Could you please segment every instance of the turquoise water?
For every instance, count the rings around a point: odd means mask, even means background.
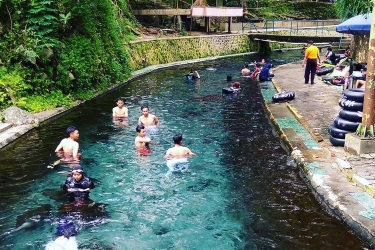
[[[1,152],[0,166],[1,220],[0,231],[2,243],[0,249],[43,249],[47,242],[53,239],[58,218],[67,217],[73,220],[80,229],[77,240],[81,249],[363,249],[363,244],[340,222],[327,215],[320,207],[303,181],[266,116],[257,83],[240,77],[239,73],[244,61],[261,60],[255,56],[247,56],[158,71],[137,79],[107,95],[89,102],[33,132]],[[90,198],[97,203],[92,208],[67,206],[68,200],[59,190],[66,177],[56,172],[67,170],[66,166],[57,166],[53,170],[46,167],[57,159],[53,151],[64,134],[66,127],[73,124],[80,130],[80,152],[84,155],[81,163],[89,176],[95,178],[96,187],[91,193]],[[135,128],[142,105],[149,105],[151,113],[157,115],[160,121],[160,132],[152,136],[151,155],[146,157],[138,156],[134,148]],[[184,144],[198,155],[190,159],[188,172],[165,176],[168,170],[163,157],[167,149],[173,145],[172,136],[180,131],[184,137]],[[126,97],[129,109],[129,126],[120,126],[112,121],[111,111],[118,96]],[[242,83],[243,92],[235,98],[221,95],[221,88],[227,86],[226,77],[229,73]],[[192,66],[198,70],[202,78],[199,82],[186,82],[184,75]],[[16,222],[24,218],[34,218],[33,228],[16,230]],[[300,53],[272,55],[290,60],[299,59]],[[31,214],[24,211],[39,210]],[[214,66],[215,72],[206,69]]]

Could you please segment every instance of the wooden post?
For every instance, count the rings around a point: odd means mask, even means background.
[[[231,27],[232,21],[232,17],[228,17],[228,33],[231,33]]]

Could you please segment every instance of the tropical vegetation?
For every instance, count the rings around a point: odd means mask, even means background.
[[[130,11],[127,0],[82,0],[78,1],[62,0],[0,0],[0,109],[13,104],[31,111],[37,111],[55,106],[72,105],[73,100],[92,96],[93,90],[103,89],[128,77],[132,70],[128,62],[129,55],[123,42],[134,39],[138,23]]]
[[[151,1],[135,0],[82,0],[78,1],[62,0],[0,0],[0,110],[11,105],[16,105],[27,110],[34,112],[58,106],[65,106],[74,105],[75,100],[89,99],[98,91],[103,91],[113,84],[118,84],[128,77],[134,69],[132,67],[127,42],[134,39],[139,35],[138,31],[139,23],[132,14],[131,9],[150,8],[165,8],[176,7],[177,1],[171,0],[155,0]],[[344,18],[361,12],[366,13],[371,6],[371,0],[338,0],[335,5],[327,3],[317,2],[302,2],[274,0],[223,0],[223,6],[243,6],[245,10],[245,18],[278,19],[324,19],[337,18],[334,7],[336,4],[339,17]],[[179,1],[179,8],[189,8],[191,4],[215,6],[218,0],[197,0],[193,2]],[[154,20],[150,17],[144,25],[152,25]]]

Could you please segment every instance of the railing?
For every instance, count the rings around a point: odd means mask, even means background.
[[[247,26],[250,32],[272,33],[283,33],[283,35],[296,36],[301,35],[305,35],[309,32],[309,36],[335,36],[340,37],[340,34],[335,32],[336,25],[340,22],[339,21],[333,20],[265,20],[261,26],[254,24],[256,23],[251,21],[242,24],[242,32],[244,33]]]

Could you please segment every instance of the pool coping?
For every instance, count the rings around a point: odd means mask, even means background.
[[[320,136],[315,133],[309,127],[303,117],[299,114],[298,109],[288,102],[278,103],[274,103],[271,98],[273,94],[281,92],[282,88],[274,79],[271,81],[264,82],[260,88],[266,112],[270,120],[279,134],[281,139],[290,151],[293,158],[300,170],[301,176],[310,188],[317,200],[330,215],[342,221],[351,228],[360,239],[367,245],[372,247],[375,246],[375,227],[374,223],[375,215],[373,211],[375,208],[375,200],[369,194],[372,192],[361,186],[360,182],[353,171],[349,173],[345,171],[348,167],[343,166],[348,163],[339,158],[335,159],[330,157],[331,153],[324,145],[319,145]],[[289,113],[288,119],[292,120],[301,125],[303,129],[306,133],[302,136],[299,129],[289,128],[281,124],[284,117],[280,117],[280,113],[286,116]],[[314,147],[309,147],[305,141],[306,134],[317,143]],[[295,130],[292,132],[287,129]],[[284,67],[289,64],[280,66]]]

